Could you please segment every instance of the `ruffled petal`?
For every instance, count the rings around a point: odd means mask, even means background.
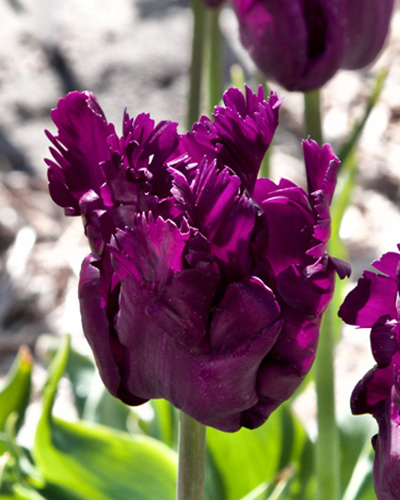
[[[190,187],[185,177],[178,172],[172,172],[175,178],[172,193],[177,202],[188,215],[190,226],[199,229],[209,242],[211,250],[219,263],[223,273],[228,273],[231,280],[239,279],[250,272],[250,243],[254,228],[254,224],[257,210],[252,201],[246,195],[240,193],[241,182],[237,176],[231,174],[228,169],[218,170],[215,162],[209,163],[205,160],[200,165],[197,173]]]
[[[331,202],[336,185],[337,174],[340,162],[333,152],[332,148],[329,144],[325,144],[319,147],[317,143],[309,138],[303,141],[303,151],[306,169],[308,191],[310,194],[319,191],[323,192],[328,202],[328,206]]]
[[[49,167],[49,190],[55,202],[68,209],[68,214],[80,215],[79,200],[86,191],[92,190],[99,194],[104,179],[100,164],[110,158],[110,152],[107,142],[107,137],[115,132],[113,125],[108,124],[100,107],[94,95],[88,92],[72,92],[58,102],[58,107],[51,112],[52,118],[58,129],[57,137],[47,133],[55,148],[50,149],[55,161],[47,160]]]
[[[217,106],[213,114],[214,122],[204,117],[193,126],[193,131],[182,138],[180,149],[189,154],[190,160],[199,163],[205,155],[209,161],[216,159],[219,165],[229,167],[240,179],[248,191],[252,193],[263,158],[271,142],[278,123],[279,106],[281,102],[273,92],[266,102],[261,85],[257,94],[253,94],[250,89],[246,86],[246,97],[237,89],[231,88],[226,91],[223,97],[225,107]]]

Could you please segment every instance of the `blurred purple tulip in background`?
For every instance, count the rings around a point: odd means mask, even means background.
[[[241,40],[259,69],[267,78],[280,84],[289,90],[306,91],[322,87],[340,69],[358,69],[366,66],[376,58],[386,39],[393,8],[394,0],[231,0],[239,22]]]

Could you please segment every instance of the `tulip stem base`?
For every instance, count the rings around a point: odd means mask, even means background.
[[[209,114],[214,113],[214,108],[221,101],[223,84],[222,83],[222,35],[220,29],[219,22],[221,7],[208,9],[207,15],[208,19],[208,29],[207,46],[208,52],[207,56],[208,68],[208,108]]]
[[[202,0],[192,0],[193,24],[193,36],[190,75],[190,84],[188,101],[187,120],[187,126],[190,130],[192,126],[199,119],[201,112],[202,83],[203,79],[203,67],[205,54],[205,44],[204,35],[206,24],[206,6]]]
[[[320,91],[318,88],[317,90],[309,91],[304,93],[304,121],[305,135],[310,137],[314,140],[321,146],[323,142],[322,123],[321,118],[321,104]]]
[[[204,500],[205,496],[205,470],[206,448],[206,427],[190,417],[181,411],[179,419],[179,440],[178,442],[179,456],[177,488],[176,500]]]

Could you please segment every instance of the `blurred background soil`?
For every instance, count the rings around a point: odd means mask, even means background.
[[[44,333],[55,335],[71,333],[78,348],[87,351],[81,328],[77,297],[77,281],[81,262],[88,250],[79,219],[67,219],[48,195],[44,158],[49,147],[43,129],[55,130],[48,114],[60,98],[72,90],[90,90],[95,93],[108,119],[117,124],[119,131],[124,107],[133,115],[148,111],[154,120],[169,119],[180,123],[180,131],[184,132],[191,36],[191,12],[188,0],[55,0],[1,0],[0,5],[1,28],[0,33],[0,377],[4,376],[19,346],[24,343],[34,349],[38,338]],[[373,111],[362,137],[357,155],[359,167],[358,181],[341,229],[353,269],[353,280],[357,280],[362,270],[383,252],[393,250],[400,241],[400,11],[397,3],[390,36],[384,52],[374,66],[360,72],[341,72],[324,88],[323,97],[325,139],[337,149],[356,119],[361,117],[378,69],[386,67],[390,71],[380,102]],[[271,86],[280,96],[285,95],[278,132],[274,141],[272,160],[272,175],[275,180],[284,175],[304,185],[304,166],[301,158],[302,116],[302,95],[286,93],[276,85]],[[368,334],[345,329],[345,341],[339,346],[338,361],[339,385],[348,391],[370,365]],[[239,43],[235,18],[227,6],[221,14],[221,25],[225,40],[224,71],[227,86],[231,64],[240,63],[254,89],[254,68]]]

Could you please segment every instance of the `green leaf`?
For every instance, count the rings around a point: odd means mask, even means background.
[[[304,429],[298,420],[293,415],[288,405],[283,405],[271,415],[265,424],[254,430],[242,429],[236,433],[230,434],[221,432],[214,429],[208,429],[208,446],[214,462],[224,485],[225,497],[218,500],[238,500],[244,497],[257,488],[264,482],[273,482],[280,481],[279,473],[289,466],[293,466],[297,473],[290,486],[292,493],[292,498],[300,498],[308,486],[312,475],[312,446]],[[302,475],[303,486],[298,482],[297,475]]]
[[[83,420],[93,422],[107,426],[117,430],[124,431],[128,431],[127,423],[128,419],[132,414],[131,410],[119,400],[111,395],[105,388],[100,378],[96,376],[92,381],[91,392],[87,399],[81,416]]]
[[[15,412],[19,415],[16,425],[16,429],[19,429],[22,424],[26,409],[28,405],[31,391],[32,357],[29,350],[26,346],[22,346],[20,349],[8,375],[4,388],[0,393],[0,430],[4,430],[6,421],[11,413]],[[0,448],[0,453],[5,450]]]
[[[66,367],[65,372],[71,382],[76,408],[77,408],[79,417],[82,418],[87,400],[91,393],[96,370],[95,366],[92,360],[71,348]]]
[[[339,421],[340,443],[341,465],[341,479],[342,485],[341,489],[342,493],[348,488],[350,481],[353,481],[352,489],[354,489],[354,476],[357,476],[357,481],[361,480],[360,469],[364,475],[368,475],[371,471],[372,466],[370,462],[369,456],[372,450],[371,438],[377,430],[376,422],[368,415],[363,415],[355,417],[354,415],[348,414]],[[360,470],[355,474],[357,466]]]
[[[52,409],[58,384],[66,365],[69,352],[69,340],[67,339],[51,365],[43,399],[43,412],[38,425],[33,453],[35,461],[46,480],[56,484],[79,495],[84,499],[93,500],[124,500],[131,498],[137,500],[174,500],[177,463],[176,454],[163,444],[145,436],[132,437],[128,434],[111,430],[103,426],[85,423],[81,421],[70,423],[52,416]]]
[[[377,431],[377,423],[368,415],[364,415],[355,417],[350,414],[341,418],[339,422],[341,453],[341,472],[343,500],[376,500],[376,496],[374,491],[372,474],[374,453],[372,447],[371,438]]]
[[[346,162],[347,157],[354,149],[370,115],[375,106],[378,102],[382,92],[389,72],[386,67],[378,72],[374,81],[369,98],[368,98],[362,119],[354,124],[350,135],[347,141],[342,146],[338,155],[343,164]]]

